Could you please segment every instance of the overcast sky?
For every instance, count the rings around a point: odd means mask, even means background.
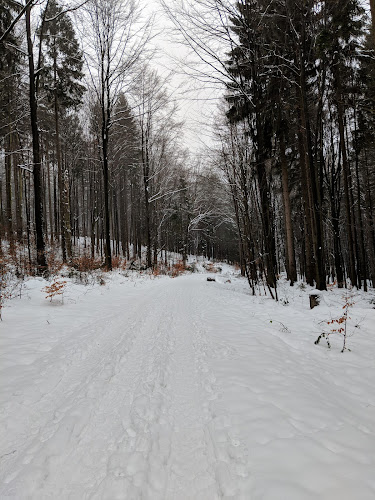
[[[157,49],[156,54],[152,59],[150,63],[157,71],[161,77],[169,76],[169,89],[179,108],[179,114],[178,119],[182,119],[185,123],[184,128],[184,136],[186,144],[193,154],[198,153],[208,145],[212,144],[212,138],[215,122],[215,117],[218,113],[218,107],[224,92],[224,87],[209,81],[205,82],[199,81],[188,72],[185,62],[189,60],[189,67],[194,59],[190,50],[179,43],[178,36],[173,31],[173,24],[168,18],[161,5],[160,0],[139,0],[139,4],[146,16],[151,15],[155,17],[154,25],[156,34],[153,43]],[[182,0],[164,0],[172,8]],[[369,10],[369,0],[361,0],[362,5]],[[196,65],[201,63],[195,55]],[[208,74],[211,69],[207,68]]]
[[[158,50],[156,57],[152,59],[152,64],[162,76],[171,75],[170,86],[174,98],[180,109],[180,117],[185,121],[184,132],[186,143],[192,153],[198,152],[208,144],[212,144],[212,129],[218,104],[224,90],[208,82],[204,83],[198,81],[188,73],[185,64],[188,59],[190,64],[194,59],[187,47],[182,46],[173,30],[173,26],[161,7],[159,0],[150,0],[149,9],[155,16],[155,29],[157,33],[154,42]],[[177,0],[168,0],[172,6]]]

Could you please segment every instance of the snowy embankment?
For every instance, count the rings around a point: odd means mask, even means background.
[[[332,318],[342,317],[343,291],[324,292],[321,305],[310,311],[307,291],[284,285],[278,305],[267,297],[251,297],[243,280],[216,274],[217,282],[209,283],[203,273],[175,278],[128,278],[115,273],[105,286],[85,287],[69,283],[63,300],[46,301],[41,290],[46,283],[30,278],[22,299],[9,301],[0,330],[0,498],[108,499],[193,500],[235,499],[296,500],[371,500],[375,499],[375,392],[374,333],[375,313],[369,295],[354,293],[355,305],[350,308],[348,351],[341,353],[342,339],[332,337],[330,351],[323,338],[319,346],[313,343]]]

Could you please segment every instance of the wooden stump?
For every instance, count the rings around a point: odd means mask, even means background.
[[[320,304],[320,302],[321,296],[318,294],[312,293],[309,295],[310,303],[310,309],[312,309]]]

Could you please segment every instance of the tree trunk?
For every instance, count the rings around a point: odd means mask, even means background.
[[[4,220],[3,216],[4,212],[3,205],[3,195],[2,182],[0,177],[0,257],[4,256],[3,255],[3,252],[2,243],[4,235]]]
[[[6,141],[7,147],[5,153],[5,163],[6,185],[6,226],[7,236],[9,243],[10,254],[13,255],[14,253],[14,236],[13,231],[12,208],[12,188],[11,183],[12,161],[12,134],[10,122],[10,115],[9,117],[8,136]]]
[[[37,270],[38,274],[42,274],[46,272],[47,268],[47,264],[45,252],[44,227],[43,213],[44,213],[41,177],[41,170],[40,149],[38,123],[37,105],[37,101],[35,89],[35,74],[33,52],[33,46],[31,36],[31,29],[30,20],[31,6],[28,4],[25,11],[26,21],[26,29],[29,65],[29,88],[30,114],[32,134],[33,150],[33,169],[34,191],[35,228],[36,236],[37,258]]]
[[[301,116],[299,112],[300,124],[298,134],[298,139],[299,153],[301,182],[302,202],[304,215],[303,220],[304,245],[305,271],[306,281],[309,285],[314,286],[315,266],[315,262],[312,247],[312,220],[311,215],[312,211],[311,204],[311,200],[309,194],[308,176],[306,170],[306,157],[302,131]]]
[[[307,196],[310,198],[309,203],[312,239],[315,264],[315,278],[317,290],[326,290],[326,279],[324,262],[323,257],[324,253],[322,228],[320,191],[318,186],[317,173],[315,169],[311,138],[311,131],[308,108],[308,104],[306,84],[305,61],[300,48],[299,52],[300,70],[300,92],[301,118],[302,122],[300,131],[303,142],[305,157],[304,161],[307,185]]]
[[[105,215],[104,219],[105,241],[105,265],[108,270],[112,270],[111,242],[110,237],[110,220],[109,197],[109,179],[108,156],[108,130],[103,126],[102,140],[103,148],[103,180],[104,202],[104,207]]]
[[[23,232],[22,209],[22,178],[18,164],[18,154],[15,154],[15,160],[13,166],[14,183],[15,191],[15,198],[16,220],[16,225],[17,239],[20,244],[22,241]]]
[[[297,279],[296,261],[295,257],[294,238],[292,220],[288,176],[287,160],[285,153],[285,142],[282,131],[280,137],[280,152],[281,166],[282,188],[284,211],[284,219],[286,235],[286,244],[287,266],[287,276],[290,282],[292,286]]]
[[[340,71],[336,64],[334,67],[336,90],[337,121],[338,121],[340,148],[342,160],[343,174],[345,200],[346,216],[346,226],[348,245],[349,267],[349,277],[353,286],[357,286],[357,275],[355,265],[355,250],[353,236],[353,219],[352,215],[350,190],[349,189],[351,172],[347,156],[344,123],[344,112],[342,100],[342,93]]]
[[[143,175],[144,188],[145,202],[145,213],[146,233],[147,255],[147,267],[150,268],[152,267],[152,251],[151,232],[150,213],[149,190],[149,171],[148,156],[147,147],[148,149],[147,139],[144,138],[144,133],[142,130],[142,153]]]
[[[373,43],[375,47],[375,0],[370,0],[370,6],[372,22],[372,29]]]

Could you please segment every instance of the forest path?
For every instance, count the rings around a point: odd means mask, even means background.
[[[59,300],[49,303],[41,292],[46,282],[28,279],[22,300],[14,300],[5,312],[0,334],[0,498],[22,499],[171,500],[337,500],[374,500],[375,401],[373,387],[375,377],[373,329],[375,310],[366,297],[357,294],[349,323],[351,352],[341,353],[341,339],[333,337],[331,349],[313,343],[325,321],[342,313],[342,290],[326,292],[319,308],[309,309],[307,291],[297,286],[278,288],[283,301],[276,303],[264,295],[252,297],[245,280],[224,272],[216,275],[216,282],[207,282],[207,274],[194,274],[172,279],[113,273],[105,286],[82,287],[71,283],[62,306]]]
[[[209,368],[206,358],[212,350],[207,337],[207,320],[202,314],[214,290],[204,276],[162,280],[127,298],[120,307],[121,297],[116,297],[113,314],[105,301],[101,312],[97,307],[89,324],[74,326],[65,342],[57,345],[41,360],[35,361],[34,380],[18,396],[16,404],[6,409],[18,414],[17,432],[13,437],[14,452],[7,456],[0,495],[21,498],[30,495],[35,498],[179,499],[206,499],[237,498],[240,478],[247,475],[244,457],[239,443],[229,438],[230,421],[223,415],[213,414],[209,403],[218,397],[215,374]],[[225,305],[224,301],[218,304],[217,315]]]

